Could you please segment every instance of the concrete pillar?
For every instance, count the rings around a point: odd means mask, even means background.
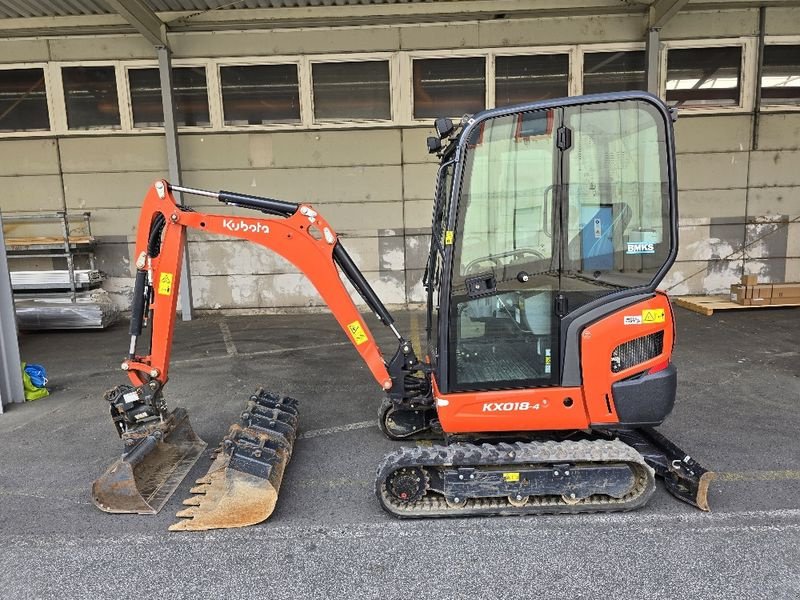
[[[2,216],[0,212],[0,413],[4,412],[2,406],[12,403],[25,401],[21,370],[21,363],[18,343],[15,311],[2,224]]]
[[[646,71],[647,91],[655,95],[659,95],[660,79],[660,63],[659,58],[660,36],[660,29],[654,28],[649,28],[646,33]]]
[[[180,160],[172,80],[171,55],[170,49],[164,46],[157,47],[164,121],[165,137],[167,153],[169,180],[172,184],[181,185],[181,177]],[[193,307],[191,284],[191,275],[188,248],[184,248],[179,291],[182,320],[187,321],[191,320]],[[177,202],[182,202],[180,193],[174,192]]]

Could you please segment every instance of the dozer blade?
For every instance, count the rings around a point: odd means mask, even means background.
[[[101,477],[93,482],[92,495],[95,505],[103,511],[114,513],[156,514],[170,497],[192,467],[206,447],[206,443],[194,433],[184,408],[176,408],[164,421],[145,427],[134,434],[126,434],[125,442],[128,449]]]
[[[170,527],[170,531],[190,531],[249,526],[266,520],[274,511],[285,468],[291,457],[297,429],[297,401],[291,398],[275,396],[260,390],[250,398],[242,415],[242,424],[233,424],[207,474],[190,490],[194,495],[183,502],[188,507],[176,514],[183,519]]]
[[[710,483],[715,479],[716,474],[706,469],[685,452],[652,427],[645,427],[635,430],[621,430],[617,433],[621,439],[636,449],[663,480],[667,491],[678,499],[704,511],[710,511],[707,495]]]

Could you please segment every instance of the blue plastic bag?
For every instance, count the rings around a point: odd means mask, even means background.
[[[42,365],[34,364],[26,364],[25,370],[34,386],[41,388],[45,387],[48,382],[45,369]]]

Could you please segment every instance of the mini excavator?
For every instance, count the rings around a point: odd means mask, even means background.
[[[667,294],[656,289],[677,256],[677,194],[672,111],[657,98],[641,91],[567,98],[487,110],[460,120],[438,119],[427,149],[439,158],[429,256],[423,279],[427,295],[427,348],[421,361],[326,219],[310,205],[223,191],[212,192],[156,182],[145,197],[138,225],[129,353],[122,364],[131,381],[106,393],[114,425],[124,444],[124,453],[93,485],[93,502],[107,512],[155,514],[173,493],[207,445],[192,430],[185,408],[168,409],[163,394],[168,379],[180,270],[187,229],[244,239],[266,247],[289,261],[310,280],[386,395],[379,409],[380,430],[392,440],[436,439],[433,445],[405,445],[386,455],[378,467],[375,484],[376,499],[387,512],[401,518],[626,511],[643,506],[653,494],[657,475],[674,497],[707,511],[707,490],[713,474],[655,430],[673,409],[678,375],[671,359],[675,337],[674,318]],[[172,530],[195,530],[245,526],[265,520],[272,513],[297,434],[298,401],[259,389],[249,398],[239,420],[229,430],[207,474],[199,480]],[[380,322],[395,334],[398,347],[386,361],[341,278],[342,273]],[[176,199],[177,193],[199,195],[273,216],[268,219],[196,212]]]

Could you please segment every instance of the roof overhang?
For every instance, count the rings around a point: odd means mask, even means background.
[[[259,8],[240,8],[228,1],[217,1],[218,8],[205,9],[156,11],[157,6],[193,6],[197,4],[186,0],[136,0],[132,1],[70,0],[69,6],[86,8],[79,14],[43,10],[46,6],[67,3],[50,0],[39,2],[28,0],[0,0],[0,16],[11,14],[10,7],[27,4],[36,5],[39,16],[0,18],[0,31],[4,37],[22,37],[143,33],[153,42],[160,38],[161,23],[168,32],[206,31],[403,24],[592,15],[639,14],[646,25],[653,22],[662,24],[678,11],[750,9],[761,7],[799,7],[800,0],[629,0],[405,0],[349,0],[344,4],[325,3],[320,5],[318,0],[248,0],[247,5],[270,6]],[[124,5],[138,10],[129,10],[127,17],[112,11]]]

